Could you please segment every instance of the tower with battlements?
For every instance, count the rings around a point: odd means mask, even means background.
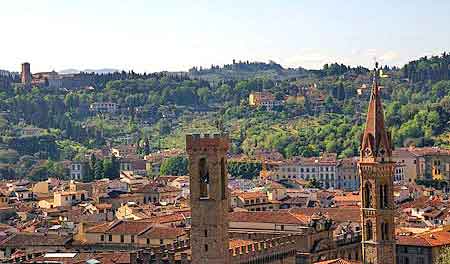
[[[395,253],[395,236],[394,213],[393,188],[393,181],[395,164],[392,160],[392,145],[390,133],[386,131],[382,104],[379,92],[379,73],[378,64],[376,64],[371,94],[364,133],[361,139],[359,169],[360,176],[361,210],[361,222],[363,234],[362,242],[363,264],[392,264],[396,262]]]
[[[27,86],[31,85],[32,79],[32,77],[30,67],[30,63],[26,62],[21,64],[21,83],[26,86]]]
[[[202,135],[195,134],[186,136],[186,149],[188,154],[189,164],[190,188],[191,222],[191,239],[192,263],[201,264],[225,264],[229,263],[229,247],[228,224],[229,198],[226,160],[226,156],[229,146],[229,140],[227,136],[217,134],[211,135],[206,134]]]

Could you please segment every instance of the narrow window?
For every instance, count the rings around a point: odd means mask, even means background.
[[[379,204],[380,208],[384,208],[384,190],[382,185],[380,185],[379,188]]]
[[[120,242],[123,243],[124,241],[124,235],[120,235]]]
[[[208,233],[206,229],[204,231],[204,237],[207,237],[208,235]]]
[[[206,243],[204,246],[204,251],[207,252],[208,252],[208,246]]]
[[[366,208],[370,208],[372,207],[371,198],[371,186],[370,182],[366,182],[364,190],[364,207]]]
[[[112,239],[112,235],[109,235],[108,239],[111,243]]]
[[[389,224],[387,223],[384,224],[384,228],[383,232],[385,233],[384,238],[385,240],[389,240],[390,239],[389,234],[390,233],[389,230]]]
[[[207,159],[205,158],[201,158],[199,162],[199,168],[200,194],[200,198],[207,199],[209,198],[209,187],[210,189],[209,183],[210,183],[208,167]]]
[[[373,238],[372,228],[372,224],[371,221],[367,221],[366,224],[366,240],[372,240]]]
[[[226,198],[226,190],[227,192],[226,179],[227,175],[226,174],[226,167],[225,160],[223,157],[221,160],[221,188],[222,200],[225,200]]]
[[[104,235],[101,235],[100,238],[101,241],[104,241]]]
[[[386,185],[384,185],[383,190],[384,206],[384,208],[388,208],[389,204],[388,203],[388,186]]]

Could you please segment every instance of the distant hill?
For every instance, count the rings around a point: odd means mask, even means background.
[[[222,80],[234,80],[264,77],[272,79],[284,79],[296,77],[304,77],[309,74],[308,70],[301,68],[293,68],[285,69],[279,64],[273,61],[269,61],[268,63],[262,62],[254,62],[244,61],[246,62],[238,61],[240,62],[233,61],[233,64],[226,64],[221,67],[213,65],[209,68],[205,69],[200,67],[194,67],[190,69],[188,73],[189,77],[204,79],[209,81]]]
[[[86,69],[82,70],[72,69],[67,69],[59,71],[59,74],[74,74],[82,72],[92,73],[103,74],[109,73],[120,72],[120,70],[116,69],[108,68],[105,68],[101,69]]]
[[[16,72],[12,72],[5,70],[1,70],[0,68],[0,76],[16,76],[19,74]]]

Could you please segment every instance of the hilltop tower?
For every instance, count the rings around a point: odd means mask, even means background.
[[[206,134],[202,136],[196,135],[186,135],[186,148],[189,160],[190,190],[191,220],[191,241],[192,263],[201,264],[229,264],[228,210],[229,212],[229,204],[228,181],[226,165],[226,156],[229,146],[229,141],[227,136]]]
[[[390,133],[386,131],[382,104],[379,92],[379,71],[377,63],[374,72],[373,85],[367,115],[365,130],[361,140],[359,168],[360,177],[361,209],[361,222],[363,234],[362,242],[363,264],[392,264],[396,262],[395,253],[395,236],[394,213],[393,188],[393,179],[395,164],[392,160],[392,145]]]
[[[27,86],[31,84],[32,80],[32,77],[30,69],[30,63],[26,62],[21,64],[21,82],[22,84]]]

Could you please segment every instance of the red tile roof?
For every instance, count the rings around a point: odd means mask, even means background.
[[[281,211],[276,211],[247,212],[234,212],[230,213],[229,218],[229,222],[244,222],[265,223],[288,224],[307,225],[309,221],[309,217],[299,216],[300,215],[295,215],[286,210],[279,210]]]
[[[0,247],[16,247],[39,246],[63,246],[67,244],[70,239],[69,237],[61,236],[54,234],[32,233],[16,233],[0,242]]]
[[[340,259],[335,259],[333,260],[328,260],[324,261],[314,262],[314,264],[360,264],[363,262],[350,260]]]
[[[320,213],[327,215],[334,221],[338,223],[350,221],[359,223],[361,219],[360,216],[360,208],[294,208],[289,211],[296,215],[303,215],[309,217],[315,214]]]
[[[419,234],[411,236],[409,235],[401,235],[397,236],[397,245],[407,245],[416,246],[431,247],[446,246],[450,245],[450,231],[444,230],[440,230],[436,231],[432,231]]]

